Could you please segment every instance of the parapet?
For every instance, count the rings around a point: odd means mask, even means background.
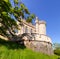
[[[44,21],[39,21],[39,24],[46,24],[46,22]]]

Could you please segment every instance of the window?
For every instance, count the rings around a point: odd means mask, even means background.
[[[28,33],[28,29],[26,25],[25,32],[26,33]]]
[[[32,30],[31,28],[31,32],[32,34]]]

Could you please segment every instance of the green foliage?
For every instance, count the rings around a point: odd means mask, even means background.
[[[60,55],[60,43],[54,43],[54,47],[53,45],[54,49],[54,53],[57,55]]]
[[[6,33],[7,29],[9,32],[9,27],[11,30],[12,26],[18,27],[17,26],[17,25],[15,21],[16,20],[13,20],[10,16],[11,5],[9,1],[10,0],[1,0],[0,3],[0,26],[1,24],[0,29],[0,35],[4,35],[5,36],[6,35],[7,37],[7,31]]]
[[[31,20],[35,18],[35,15],[34,14],[30,14],[32,15],[28,16],[26,21],[30,23],[31,22],[33,21]]]
[[[31,51],[33,50],[28,49],[24,46],[22,46],[17,43],[9,41],[1,40],[0,38],[0,59],[58,59],[58,56],[54,55],[48,56],[48,55],[37,52]]]
[[[56,48],[54,51],[55,54],[60,56],[60,48]]]
[[[18,4],[18,0],[14,0],[14,3],[17,4]]]
[[[22,18],[26,18],[30,23],[34,17],[33,16],[30,16],[30,12],[28,10],[28,8],[24,4],[19,2],[19,0],[11,0],[14,1],[14,7],[12,7],[11,3],[10,3],[10,0],[0,0],[0,35],[7,36],[8,37],[8,34],[12,35],[13,36],[14,35],[14,29],[18,29],[18,26],[17,24],[16,21],[21,21],[21,19],[19,19],[20,15]],[[25,16],[28,15],[28,17]],[[20,6],[18,6],[20,4]],[[7,32],[7,31],[9,31]],[[10,32],[8,33],[8,32]],[[14,18],[13,18],[14,17]]]

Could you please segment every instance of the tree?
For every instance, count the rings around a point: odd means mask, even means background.
[[[56,48],[60,48],[60,43],[54,43],[53,46],[54,51]]]
[[[59,55],[60,55],[60,44],[58,43],[54,43],[54,54]]]
[[[19,2],[19,0],[13,0],[14,2],[14,6],[13,8],[10,2],[10,0],[0,0],[0,35],[6,36],[9,37],[8,34],[11,34],[9,35],[14,36],[14,29],[17,28],[18,30],[18,26],[16,22],[17,21],[21,22],[21,21],[20,17],[25,18],[27,22],[31,22],[34,17],[34,14],[30,14],[30,13],[27,8],[23,3]],[[18,6],[19,5],[21,6]],[[27,16],[26,17],[26,15],[27,15]],[[15,18],[12,18],[13,17]]]
[[[60,48],[56,48],[54,51],[54,55],[55,54],[60,56]]]

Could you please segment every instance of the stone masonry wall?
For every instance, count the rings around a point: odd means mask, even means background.
[[[54,54],[53,53],[52,47],[51,43],[38,41],[34,41],[30,40],[32,41],[24,41],[25,46],[28,48],[32,49],[34,51],[40,52],[50,55]]]

